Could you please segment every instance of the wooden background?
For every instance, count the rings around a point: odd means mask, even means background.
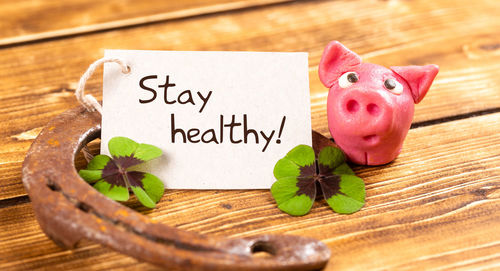
[[[327,270],[391,269],[395,270],[500,269],[500,2],[496,0],[377,1],[373,0],[333,1],[242,0],[144,1],[96,0],[54,1],[3,0],[0,6],[0,270],[69,270],[110,270],[129,269],[152,270],[156,267],[119,254],[88,241],[82,242],[76,250],[62,251],[41,232],[21,182],[21,165],[28,148],[44,125],[54,116],[77,105],[73,94],[78,80],[89,64],[103,56],[104,48],[127,49],[271,51],[309,51],[313,128],[328,136],[325,107],[327,92],[317,78],[317,66],[324,46],[331,40],[338,40],[359,54],[367,61],[387,66],[437,63],[441,69],[428,95],[416,108],[414,123],[399,158],[389,165],[377,167],[355,167],[356,172],[366,181],[367,199],[364,209],[352,215],[335,214],[321,201],[316,202],[310,214],[303,217],[292,217],[278,211],[268,191],[167,191],[158,208],[148,212],[132,201],[128,205],[157,221],[183,229],[221,236],[245,236],[264,233],[283,233],[309,236],[323,240],[333,251]],[[98,74],[89,81],[89,92],[100,100],[102,79]]]

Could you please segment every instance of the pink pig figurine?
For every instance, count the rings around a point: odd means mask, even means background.
[[[420,102],[426,94],[439,70],[438,65],[392,67],[389,69],[378,65],[362,62],[359,56],[335,40],[328,44],[323,53],[319,66],[319,77],[322,83],[330,89],[327,102],[327,114],[330,133],[338,145],[345,153],[350,161],[364,165],[379,165],[388,163],[395,159],[400,152],[414,115],[414,105]]]

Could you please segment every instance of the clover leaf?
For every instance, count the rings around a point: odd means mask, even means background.
[[[337,213],[348,214],[358,211],[364,205],[365,199],[365,187],[362,179],[356,176],[347,164],[345,156],[340,149],[329,146],[322,149],[316,159],[315,153],[312,147],[304,145],[299,145],[291,150],[287,155],[276,163],[274,170],[274,175],[277,180],[271,187],[271,193],[277,203],[279,209],[293,216],[299,216],[307,214],[310,210],[316,197],[317,189],[318,184],[321,189],[324,197],[329,206]]]
[[[153,208],[163,195],[164,191],[164,186],[160,179],[151,174],[132,170],[129,168],[161,156],[162,152],[160,148],[147,144],[140,144],[126,137],[114,137],[108,143],[108,148],[112,157],[105,155],[97,155],[88,163],[87,168],[79,171],[79,175],[86,181],[94,184],[93,187],[103,194],[116,201],[127,201],[129,198],[129,190],[132,190],[140,202],[146,207]]]

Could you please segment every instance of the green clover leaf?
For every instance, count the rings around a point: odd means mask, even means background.
[[[365,199],[365,188],[363,180],[355,175],[346,162],[345,156],[340,149],[329,146],[322,149],[316,159],[314,151],[310,146],[303,145],[299,145],[286,154],[287,155],[276,163],[274,170],[274,175],[277,180],[271,187],[271,193],[277,203],[279,209],[293,216],[299,216],[307,214],[310,210],[316,197],[317,183],[321,189],[325,199],[329,206],[337,213],[348,214],[358,211],[364,205]]]
[[[140,144],[126,137],[114,137],[108,143],[109,151],[112,157],[105,155],[97,155],[88,163],[87,168],[79,171],[79,175],[86,181],[93,184],[94,188],[103,194],[116,201],[127,201],[129,198],[129,189],[133,192],[141,203],[146,207],[153,208],[163,195],[164,191],[164,185],[157,177],[151,174],[137,171],[130,170],[131,167],[161,156],[162,152],[160,148],[147,144]]]

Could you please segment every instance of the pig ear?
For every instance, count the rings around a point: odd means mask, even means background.
[[[333,41],[328,44],[323,53],[319,66],[319,77],[321,81],[326,87],[330,88],[338,77],[343,73],[351,70],[355,67],[361,64],[361,57],[356,54],[345,47],[338,41]]]
[[[391,69],[405,80],[409,84],[414,101],[417,104],[423,99],[430,87],[440,68],[436,65],[427,65],[425,66],[411,66],[391,67]]]

